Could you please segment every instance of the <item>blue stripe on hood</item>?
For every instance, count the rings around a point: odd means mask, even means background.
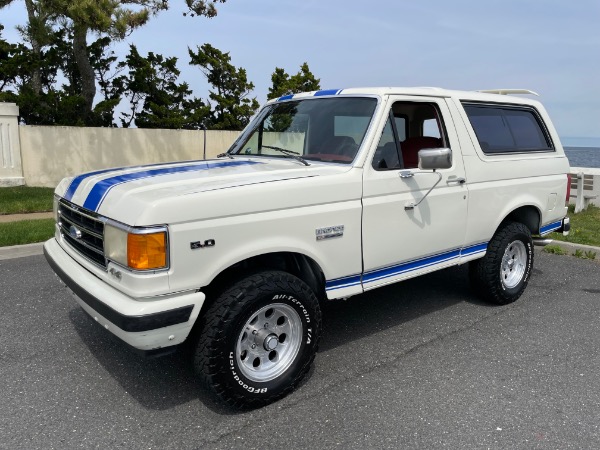
[[[115,172],[125,170],[139,169],[141,168],[153,166],[154,167],[159,166],[172,165],[174,162],[167,162],[169,163],[155,164],[157,163],[137,166],[129,166],[117,168],[104,169],[96,171],[84,173],[73,178],[64,196],[65,200],[71,201],[73,196],[80,185],[85,179],[98,175],[111,172]]]
[[[88,210],[97,211],[108,193],[114,187],[128,182],[165,175],[205,170],[216,168],[230,167],[244,165],[262,164],[260,162],[254,161],[224,161],[210,164],[206,162],[190,165],[157,169],[153,169],[137,172],[117,175],[100,181],[94,185],[82,206]]]
[[[120,169],[107,169],[91,172],[77,176],[72,180],[64,196],[65,200],[71,201],[74,194],[81,183],[87,178]]]

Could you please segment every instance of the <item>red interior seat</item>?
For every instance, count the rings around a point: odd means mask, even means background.
[[[418,168],[418,152],[423,149],[430,148],[438,148],[442,147],[442,140],[439,138],[424,136],[409,137],[403,142],[401,144],[404,166],[404,168]]]

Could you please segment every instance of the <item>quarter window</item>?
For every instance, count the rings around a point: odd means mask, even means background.
[[[527,152],[554,151],[551,142],[537,114],[533,108],[522,108],[511,106],[483,105],[475,104],[463,104],[465,110],[476,135],[483,152],[489,154]]]

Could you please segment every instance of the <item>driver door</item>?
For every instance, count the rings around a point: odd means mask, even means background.
[[[404,97],[390,98],[388,119],[381,131],[381,137],[372,162],[365,165],[363,207],[363,257],[364,263],[363,288],[367,290],[456,264],[460,258],[464,243],[467,214],[468,194],[462,157],[458,145],[458,138],[452,124],[448,107],[444,98]],[[433,146],[454,148],[452,167],[435,172],[415,168],[419,147],[428,148]],[[441,181],[415,209],[405,209],[406,205],[421,200],[438,179],[437,173],[441,174]],[[405,178],[399,175],[407,171],[412,172],[412,176]]]

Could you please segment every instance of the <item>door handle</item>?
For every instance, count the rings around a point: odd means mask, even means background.
[[[466,183],[466,179],[462,177],[458,177],[450,179],[447,180],[447,184],[462,184]]]

